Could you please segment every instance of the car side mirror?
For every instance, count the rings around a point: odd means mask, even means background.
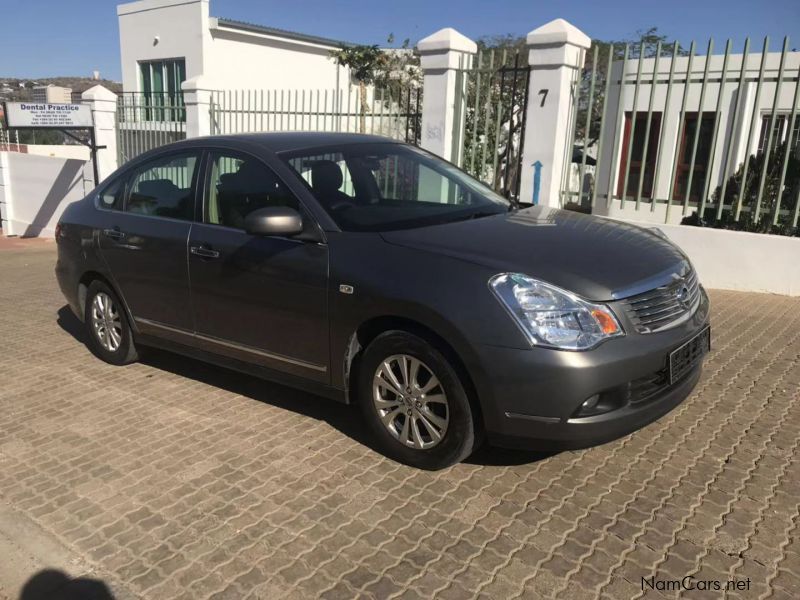
[[[246,232],[251,235],[272,236],[284,236],[291,237],[303,232],[303,219],[299,212],[289,207],[283,206],[261,208],[251,212],[246,216],[244,224]]]

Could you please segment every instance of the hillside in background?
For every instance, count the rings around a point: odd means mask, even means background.
[[[40,85],[53,85],[71,88],[73,93],[73,101],[78,101],[81,93],[96,85],[101,85],[118,94],[122,91],[121,83],[104,79],[96,80],[90,77],[70,77],[66,76],[34,79],[12,78],[0,76],[0,100],[11,101],[23,101],[32,99],[32,87]]]

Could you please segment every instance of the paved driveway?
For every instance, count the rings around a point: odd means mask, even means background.
[[[144,362],[118,369],[93,358],[82,344],[80,325],[65,307],[53,277],[53,245],[23,245],[0,252],[0,551],[13,559],[0,568],[0,596],[17,597],[19,586],[41,569],[53,566],[78,579],[65,587],[94,583],[98,599],[110,588],[116,598],[377,598],[556,597],[564,599],[644,596],[642,576],[659,588],[690,574],[696,586],[735,579],[742,588],[731,597],[800,598],[800,433],[800,298],[712,291],[714,348],[696,392],[676,410],[640,432],[599,448],[548,456],[492,450],[442,473],[421,472],[393,463],[371,449],[354,410],[303,393],[163,353],[152,352]],[[41,575],[30,584],[63,589],[63,580]],[[685,597],[720,597],[721,593],[693,590]]]

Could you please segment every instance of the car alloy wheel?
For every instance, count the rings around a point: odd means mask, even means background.
[[[373,403],[379,417],[387,431],[397,440],[408,447],[420,450],[425,450],[437,446],[443,439],[447,431],[449,420],[449,405],[443,386],[430,367],[415,357],[405,354],[397,354],[388,357],[378,365],[373,378]]]
[[[98,292],[94,297],[92,302],[91,313],[92,329],[98,341],[103,348],[110,352],[117,352],[122,342],[122,324],[119,311],[110,296],[103,292]]]

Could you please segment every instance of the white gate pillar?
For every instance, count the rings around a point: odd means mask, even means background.
[[[212,89],[205,78],[201,75],[189,79],[183,82],[182,87],[186,112],[186,137],[191,138],[212,135],[212,127],[210,114]]]
[[[528,58],[531,68],[530,75],[520,191],[520,201],[531,202],[535,197],[540,205],[559,207],[561,182],[565,170],[571,164],[572,148],[568,148],[571,128],[575,117],[573,113],[574,99],[586,51],[591,46],[591,40],[587,35],[563,19],[556,19],[530,32],[527,36]],[[538,185],[534,186],[534,179],[538,179]]]
[[[80,94],[84,104],[88,104],[92,113],[94,126],[94,135],[96,146],[106,146],[96,151],[98,173],[101,182],[118,168],[117,145],[116,117],[117,105],[117,95],[101,85],[96,85]],[[99,181],[93,184],[99,185]]]
[[[447,160],[459,164],[463,151],[463,145],[466,103],[463,99],[466,87],[466,77],[459,75],[458,70],[470,68],[477,49],[476,43],[452,28],[444,28],[421,40],[417,44],[423,76],[423,89],[421,147]]]

